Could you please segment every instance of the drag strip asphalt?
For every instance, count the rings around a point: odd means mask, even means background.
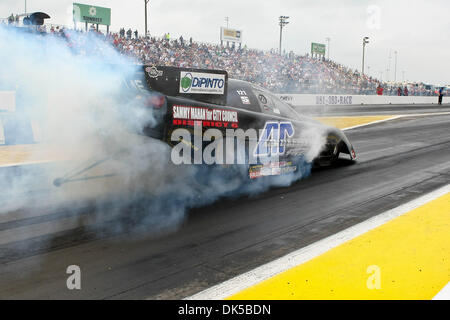
[[[41,235],[34,238],[0,244],[0,299],[26,298],[53,299],[175,299],[187,297],[329,236],[450,183],[450,115],[432,115],[400,118],[346,131],[347,136],[354,146],[359,158],[355,165],[343,160],[334,168],[315,170],[310,177],[287,188],[277,188],[257,196],[222,200],[212,205],[190,211],[188,217],[179,229],[162,235],[141,227],[133,227],[119,232],[103,233],[82,227],[58,232],[49,236]],[[56,219],[79,219],[90,214],[88,208],[75,212],[66,212],[37,215],[33,220],[22,220],[19,224],[0,222],[0,235],[33,224],[48,223]],[[394,113],[391,105],[378,110],[377,114],[421,114],[425,108],[432,108],[433,112],[450,112],[450,107],[424,106],[401,107]],[[81,269],[82,289],[70,291],[66,286],[66,268],[71,265],[78,265]],[[369,107],[362,113],[359,106],[329,111],[325,116],[371,114],[377,107]],[[108,219],[97,222],[108,224]]]

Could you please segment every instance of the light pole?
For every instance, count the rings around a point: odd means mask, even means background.
[[[27,0],[25,0],[25,12],[24,12],[26,15],[27,11]]]
[[[279,51],[280,56],[282,53],[282,31],[283,27],[290,23],[286,20],[290,18],[287,16],[281,16],[279,17],[280,33]]]
[[[365,57],[365,47],[369,42],[369,37],[364,37],[363,40],[363,50],[362,67],[362,75],[364,75],[364,71]]]
[[[331,38],[329,37],[326,38],[327,44],[327,58],[329,61],[330,57],[330,44]]]
[[[147,20],[147,5],[149,2],[149,0],[144,0],[145,4],[145,37],[146,37],[148,33]]]
[[[395,60],[394,75],[394,83],[396,83],[397,73],[397,61],[398,51],[394,51],[395,56]]]
[[[226,24],[227,26],[227,30],[229,27],[229,17],[227,17],[229,16],[225,17]]]

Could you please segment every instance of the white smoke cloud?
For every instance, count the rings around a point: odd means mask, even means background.
[[[11,195],[8,208],[4,207],[3,211],[28,207],[39,208],[34,198],[26,196],[34,188],[45,189],[49,191],[45,201],[65,204],[96,199],[99,222],[109,214],[111,219],[123,210],[133,207],[142,223],[162,228],[173,227],[183,220],[188,208],[209,204],[221,197],[263,192],[273,186],[289,186],[292,182],[310,175],[311,165],[302,160],[299,164],[299,170],[293,174],[248,182],[248,168],[244,166],[176,166],[170,162],[170,147],[164,143],[138,134],[146,124],[155,122],[150,109],[129,94],[122,84],[124,79],[137,71],[134,62],[122,56],[111,46],[97,36],[69,33],[69,41],[53,36],[39,36],[0,26],[0,43],[5,44],[0,47],[0,59],[2,63],[0,88],[13,84],[17,87],[18,103],[17,112],[24,114],[38,123],[42,133],[42,146],[48,146],[65,160],[35,171],[31,169],[24,174],[17,175],[8,173],[8,179],[1,179],[0,186]],[[72,178],[81,180],[65,183],[58,188],[53,185],[53,180],[59,177],[66,178],[96,162],[104,160],[101,164]],[[324,137],[317,132],[312,132],[311,141],[315,148],[307,156],[310,161],[320,152]],[[109,199],[108,213],[104,213],[101,199]],[[121,228],[120,221],[114,227]]]

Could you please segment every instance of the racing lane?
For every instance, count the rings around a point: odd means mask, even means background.
[[[23,256],[15,256],[12,243],[0,246],[0,298],[183,298],[328,236],[450,182],[450,115],[401,118],[345,132],[354,145],[359,157],[358,164],[350,165],[343,161],[341,167],[315,171],[311,177],[288,188],[276,189],[256,197],[221,201],[211,206],[190,211],[189,218],[179,231],[157,238],[146,230],[132,229],[130,233],[105,236],[91,235],[80,230],[76,235],[54,237],[46,250],[30,250]],[[66,267],[73,264],[80,265],[82,274],[82,291],[69,291],[66,287]],[[32,247],[38,239],[20,243],[20,247]],[[14,224],[4,227],[14,229]]]
[[[450,104],[445,104],[440,106],[436,104],[432,105],[427,104],[405,105],[348,105],[328,106],[324,105],[320,106],[300,106],[294,107],[299,113],[311,116],[350,116],[373,115],[400,115],[411,114],[434,113],[441,113],[450,112]]]

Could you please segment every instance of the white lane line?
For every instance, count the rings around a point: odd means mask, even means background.
[[[450,282],[432,299],[435,300],[450,300]]]
[[[426,116],[443,115],[450,115],[450,112],[440,112],[438,113],[427,113],[411,114],[406,114],[400,116],[402,117],[413,117]]]
[[[363,222],[331,236],[289,254],[274,261],[270,262],[255,269],[219,284],[184,299],[187,300],[217,300],[224,299],[261,282],[321,255],[330,250],[342,244],[386,223],[398,217],[442,196],[450,192],[450,185],[447,185],[434,191],[393,209],[371,218]]]
[[[403,117],[401,116],[394,116],[386,119],[378,120],[363,124],[359,125],[354,125],[356,126],[348,127],[341,130],[344,131],[358,128],[380,123],[397,119]]]
[[[386,119],[378,120],[371,122],[346,128],[340,130],[345,131],[350,130],[375,124],[402,118],[413,117],[437,116],[440,115],[450,115],[450,112],[443,112],[439,113],[431,113],[411,114],[407,114],[395,116]],[[346,116],[341,116],[343,117],[334,117],[337,118],[341,118]],[[354,117],[359,117],[357,116],[351,116]],[[333,117],[328,117],[331,118]]]

